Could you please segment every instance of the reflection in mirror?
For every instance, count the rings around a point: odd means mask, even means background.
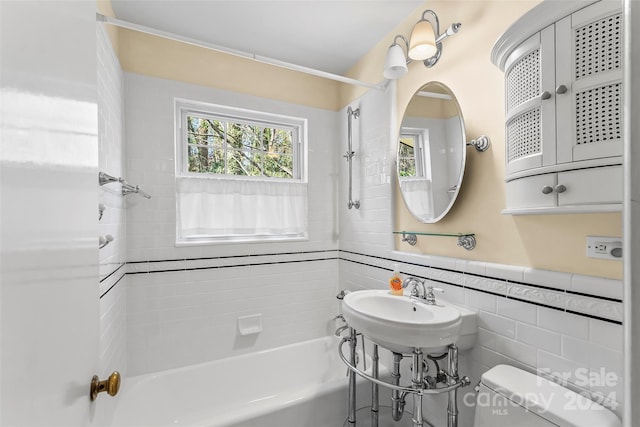
[[[398,139],[397,162],[397,176],[404,202],[411,213],[420,221],[426,223],[434,223],[443,218],[454,204],[462,179],[466,158],[466,144],[463,118],[455,96],[447,86],[438,82],[430,82],[419,89],[409,102],[402,121]]]

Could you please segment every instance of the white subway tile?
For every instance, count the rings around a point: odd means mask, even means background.
[[[536,347],[499,335],[496,338],[496,345],[495,350],[499,353],[516,360],[529,366],[534,367],[537,365],[537,358]]]
[[[566,359],[575,361],[587,366],[589,366],[590,353],[595,347],[587,341],[573,338],[569,336],[562,336],[562,356]]]
[[[486,263],[485,268],[485,274],[488,276],[511,281],[522,282],[524,279],[524,267],[507,265],[501,264],[490,263]]]
[[[588,318],[544,307],[538,307],[538,319],[537,323],[539,327],[558,332],[564,335],[572,336],[576,338],[584,339],[588,339],[589,329],[589,325]]]
[[[622,351],[623,345],[623,329],[622,325],[615,324],[595,319],[589,319],[589,341],[595,344],[607,347],[613,350]]]
[[[497,296],[477,291],[470,289],[464,289],[464,304],[467,306],[482,310],[487,312],[496,313],[496,304]]]
[[[559,380],[558,382],[562,384],[569,382],[574,384],[577,382],[581,382],[585,372],[588,372],[588,364],[584,363],[580,363],[574,360],[570,360],[554,354],[538,349],[537,354],[537,370],[545,374],[548,374]],[[587,390],[588,390],[588,387],[582,387]]]
[[[516,340],[529,344],[533,346],[555,354],[560,355],[562,347],[561,344],[561,335],[556,333],[552,332],[527,324],[518,322],[516,325]]]
[[[576,292],[618,299],[622,299],[623,295],[623,285],[621,280],[609,279],[591,276],[573,275],[571,283],[571,290]]]
[[[497,334],[511,338],[515,338],[515,321],[511,319],[501,316],[489,313],[481,310],[478,314],[478,324],[479,326]]]
[[[465,304],[465,292],[464,288],[460,287],[432,281],[427,280],[425,284],[434,286],[436,288],[444,289],[444,293],[440,293],[436,292],[436,299],[441,298],[452,303],[457,304]]]
[[[505,298],[497,298],[497,313],[503,316],[535,325],[537,321],[537,309],[535,305]]]
[[[570,289],[572,275],[568,273],[528,268],[524,268],[524,282],[563,290]]]

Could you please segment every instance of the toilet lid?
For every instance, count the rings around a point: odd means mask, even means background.
[[[607,427],[620,427],[621,423],[617,416],[608,409],[599,404],[556,383],[541,377],[508,365],[498,365],[483,374],[481,380],[483,384],[497,393],[537,414],[543,418],[562,427],[584,427],[588,426]]]

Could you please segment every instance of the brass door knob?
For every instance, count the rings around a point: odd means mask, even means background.
[[[94,375],[91,382],[90,393],[90,397],[93,402],[96,399],[98,394],[102,392],[107,392],[111,396],[115,396],[118,392],[120,387],[121,377],[118,371],[114,371],[108,378],[108,379],[100,381],[98,376]]]

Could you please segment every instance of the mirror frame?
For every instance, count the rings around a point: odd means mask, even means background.
[[[464,175],[466,166],[466,132],[462,110],[455,94],[448,86],[441,82],[437,81],[429,81],[418,88],[414,93],[405,108],[396,138],[396,177],[399,190],[404,204],[407,209],[418,222],[429,224],[439,222],[449,213],[457,200]],[[439,214],[431,219],[427,220],[418,216],[411,208],[407,202],[406,198],[401,186],[399,154],[400,143],[400,139],[407,112],[412,101],[417,97],[419,92],[425,91],[431,85],[437,85],[449,95],[457,110],[459,119],[459,126],[461,130],[461,138],[459,142],[461,149],[461,159],[460,172],[455,187],[455,192],[452,193],[451,199],[447,207]]]

